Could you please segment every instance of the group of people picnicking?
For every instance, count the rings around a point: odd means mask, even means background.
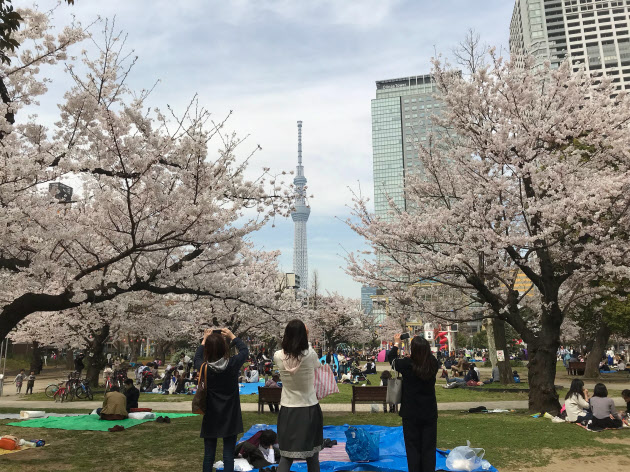
[[[600,372],[630,372],[630,367],[627,362],[628,360],[628,354],[625,350],[615,351],[614,347],[610,347],[599,361],[599,368]],[[557,358],[562,361],[565,368],[568,368],[570,363],[581,362],[585,362],[590,354],[588,353],[580,353],[575,348],[560,346],[557,353]]]
[[[563,412],[566,416],[566,421],[574,423],[578,423],[592,430],[617,429],[625,426],[624,419],[630,419],[630,389],[624,389],[621,393],[622,398],[626,403],[626,412],[617,412],[613,399],[608,396],[608,390],[605,384],[597,382],[591,395],[581,379],[573,379],[570,388],[565,397]]]

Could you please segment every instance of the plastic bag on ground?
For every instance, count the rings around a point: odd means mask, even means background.
[[[380,452],[379,447],[380,437],[380,433],[376,432],[368,431],[362,428],[352,426],[345,432],[346,438],[346,451],[351,462],[356,462],[375,461],[379,460]]]
[[[478,469],[487,470],[490,465],[488,462],[483,460],[485,450],[481,448],[470,448],[470,441],[467,441],[467,446],[459,446],[454,448],[449,454],[446,460],[446,465],[450,471],[458,471],[471,472]]]

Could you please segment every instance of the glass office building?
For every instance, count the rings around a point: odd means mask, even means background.
[[[414,171],[418,164],[417,151],[418,144],[426,140],[427,133],[431,128],[431,117],[439,110],[440,104],[434,97],[437,88],[430,74],[403,78],[376,81],[376,98],[372,100],[371,110],[372,116],[373,170],[374,182],[374,203],[376,216],[387,218],[390,210],[389,198],[393,201],[397,208],[406,209],[404,194],[404,185],[405,175]]]
[[[525,54],[532,55],[535,59],[535,65],[540,66],[545,61],[549,61],[554,69],[563,61],[570,60],[574,70],[581,66],[594,75],[610,75],[618,90],[630,88],[630,0],[607,1],[601,0],[516,0],[510,27],[510,53],[513,61],[522,62]]]
[[[364,313],[371,313],[373,306],[372,296],[375,296],[377,293],[377,287],[361,286],[361,307]]]

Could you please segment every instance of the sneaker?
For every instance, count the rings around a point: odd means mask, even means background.
[[[165,420],[165,418],[161,416],[158,416],[155,421],[155,422],[159,423],[163,423]]]
[[[170,417],[163,417],[163,422],[169,424],[171,423],[171,421]]]

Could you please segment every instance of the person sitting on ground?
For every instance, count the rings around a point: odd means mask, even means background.
[[[615,408],[614,402],[611,398],[607,398],[608,392],[606,387],[603,383],[599,383],[594,386],[593,396],[590,400],[591,411],[593,416],[592,421],[592,427],[599,429],[615,428],[613,429],[621,428],[623,424],[619,414],[618,413]]]
[[[590,412],[590,406],[588,402],[589,398],[588,391],[585,387],[583,381],[579,379],[573,379],[570,388],[565,397],[565,401],[566,421],[574,423],[584,423],[592,418],[592,414]]]
[[[460,375],[463,375],[466,369],[467,365],[467,363],[463,355],[460,355],[459,359],[456,365],[452,365],[451,367],[451,371],[456,377]]]
[[[372,374],[376,374],[376,365],[374,361],[372,360],[368,360],[365,365],[362,371],[362,374],[365,375]]]
[[[471,386],[476,385],[479,383],[479,377],[476,369],[475,368],[474,364],[471,363],[469,366],[469,369],[464,378],[464,381]]]
[[[270,388],[281,388],[278,384],[279,380],[280,382],[280,377],[279,373],[274,373],[271,379],[267,380],[265,384],[265,387]],[[279,406],[278,402],[269,402],[268,405],[270,409],[271,412],[279,413]]]
[[[606,357],[604,357],[600,363],[599,368],[600,372],[609,372],[610,370],[610,368]]]
[[[138,408],[138,403],[140,392],[135,386],[132,379],[129,378],[124,381],[125,389],[124,394],[126,398],[126,409],[128,414],[132,408]]]
[[[248,371],[247,369],[246,376],[246,382],[249,383],[258,383],[259,381],[259,373],[257,369],[252,365],[251,364]]]
[[[178,369],[175,374],[176,383],[175,392],[176,394],[180,394],[185,393],[185,384],[186,380],[184,376],[184,370]]]
[[[621,395],[623,399],[626,403],[626,415],[630,420],[630,389],[624,389],[621,393]]]
[[[170,364],[166,369],[163,377],[161,386],[162,394],[167,395],[169,394],[169,388],[171,384],[172,374],[172,370]]]
[[[621,356],[617,365],[618,369],[618,371],[625,371],[626,369],[626,365],[625,358],[622,356]]]
[[[345,383],[349,384],[353,383],[353,378],[351,373],[349,372],[347,372],[343,374],[340,381],[342,382],[340,383]]]
[[[97,414],[99,414],[101,420],[120,420],[128,418],[128,413],[126,407],[127,398],[121,393],[118,385],[112,385],[111,390],[105,394],[102,408],[97,409]]]
[[[500,382],[500,372],[498,366],[496,366],[492,368],[492,374],[491,378],[484,381],[483,380],[483,384],[490,384],[496,382]]]
[[[275,431],[271,430],[262,430],[253,437],[236,445],[236,452],[246,459],[254,469],[262,469],[278,463],[280,459],[280,452],[277,446],[277,435]]]

